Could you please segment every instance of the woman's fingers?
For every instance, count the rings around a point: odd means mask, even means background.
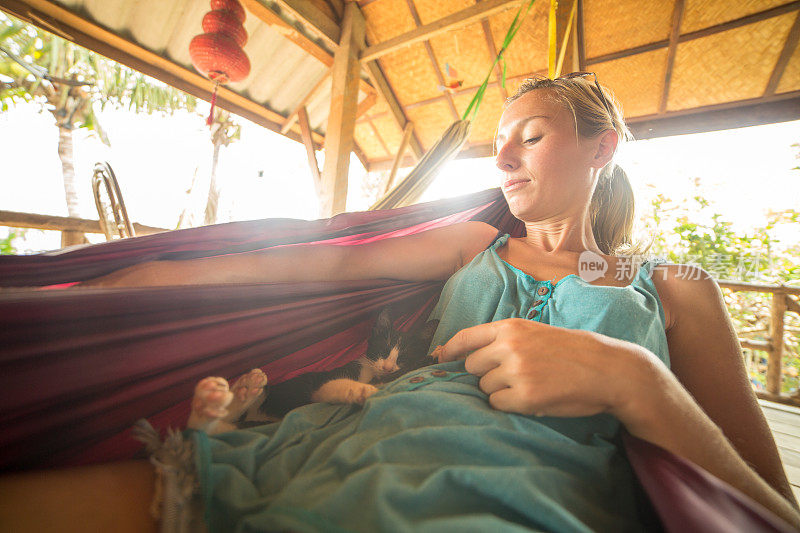
[[[460,359],[465,359],[470,353],[490,344],[496,339],[497,333],[496,323],[486,323],[464,329],[455,334],[445,345],[441,346],[439,353],[439,362],[448,362]]]
[[[507,388],[512,385],[511,381],[509,377],[502,367],[497,366],[483,374],[479,382],[479,388],[488,395]],[[474,374],[476,372],[470,372]]]

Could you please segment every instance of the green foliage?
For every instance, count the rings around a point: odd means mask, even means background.
[[[169,113],[179,109],[194,110],[197,102],[194,97],[70,42],[11,17],[0,14],[0,47],[6,52],[0,51],[0,104],[3,110],[17,102],[39,102],[54,114],[60,126],[70,128],[88,128],[96,133],[107,144],[107,137],[99,126],[93,104],[98,104],[103,108],[108,105],[130,109],[136,112],[152,113],[156,112]]]
[[[7,237],[3,238],[0,238],[0,255],[13,255],[19,253],[14,244],[13,240],[24,237],[26,230],[20,229],[15,228],[10,231]]]
[[[700,266],[716,279],[771,284],[797,284],[800,279],[800,243],[783,243],[778,238],[778,229],[787,234],[800,235],[800,212],[792,209],[767,213],[766,225],[743,232],[735,230],[732,222],[713,211],[713,207],[701,192],[701,184],[699,178],[695,182],[697,192],[693,198],[678,203],[660,194],[653,199],[643,221],[652,234],[650,254],[666,259],[670,262]],[[763,341],[769,341],[770,293],[723,290],[723,295],[734,326],[740,338]],[[792,313],[785,313],[783,393],[798,389],[800,369],[800,317]],[[765,352],[744,350],[753,381],[765,387]]]

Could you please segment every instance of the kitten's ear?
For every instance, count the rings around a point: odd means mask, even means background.
[[[388,307],[383,309],[380,313],[378,317],[375,325],[376,329],[384,329],[388,331],[392,331],[393,325],[390,312]]]
[[[432,338],[439,324],[439,320],[431,320],[426,323],[423,327],[420,333],[422,338],[429,342]]]

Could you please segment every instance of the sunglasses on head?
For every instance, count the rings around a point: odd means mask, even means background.
[[[574,72],[557,78],[554,80],[565,79],[582,78],[590,76],[594,76],[594,83],[596,87],[599,98],[611,117],[615,116],[614,115],[611,110],[611,106],[606,98],[604,93],[599,84],[596,74],[593,72]]]

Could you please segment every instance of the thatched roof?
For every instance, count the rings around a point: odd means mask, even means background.
[[[800,119],[800,1],[770,0],[577,0],[573,37],[563,71],[591,70],[618,95],[634,133],[640,138]],[[521,1],[499,0],[360,0],[358,4],[366,20],[366,47],[362,52],[362,76],[355,132],[356,152],[368,169],[386,168],[399,148],[406,122],[413,122],[412,150],[418,153],[431,145],[451,122],[462,113],[487,72]],[[341,31],[342,0],[241,0],[249,15],[245,25],[250,37],[245,49],[253,65],[249,78],[220,92],[221,106],[298,140],[297,109],[306,106],[315,142],[323,143],[330,106],[330,72]],[[0,8],[198,96],[209,98],[212,84],[192,69],[187,43],[199,32],[202,15],[210,9],[206,0],[0,0]],[[506,54],[508,83],[504,89],[494,77],[469,139],[464,155],[488,155],[503,100],[529,75],[548,71],[548,0],[538,0]],[[453,94],[442,89],[447,82],[447,63],[463,83]],[[563,25],[573,0],[561,0],[559,24]]]

